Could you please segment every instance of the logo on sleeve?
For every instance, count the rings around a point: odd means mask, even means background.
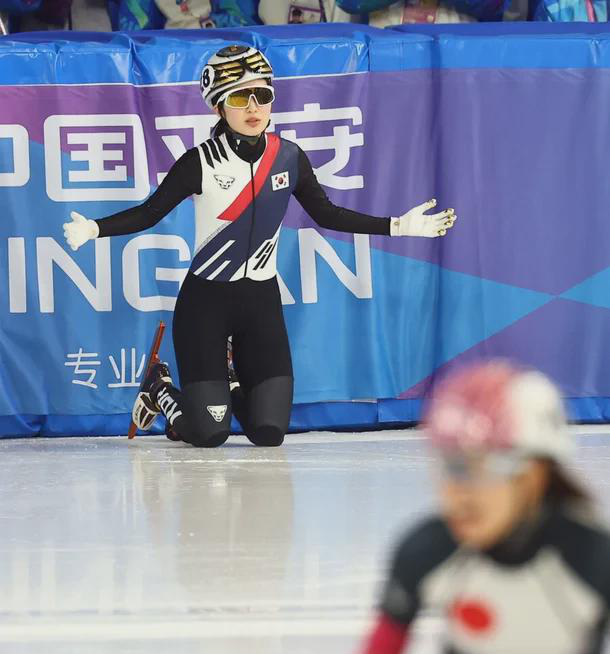
[[[214,178],[219,185],[223,189],[229,189],[235,180],[235,177],[225,175],[221,175],[215,174]]]
[[[275,191],[287,188],[289,185],[289,173],[290,172],[286,171],[281,173],[276,174],[271,177],[272,185],[272,190]]]

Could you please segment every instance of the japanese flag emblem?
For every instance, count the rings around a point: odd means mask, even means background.
[[[283,189],[289,187],[289,171],[284,172],[273,175],[271,179],[272,183],[272,190],[275,191]]]
[[[217,422],[221,422],[226,414],[227,409],[227,405],[210,405],[206,407],[208,411],[213,418]]]

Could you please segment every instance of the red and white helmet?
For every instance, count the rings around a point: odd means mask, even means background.
[[[235,44],[223,48],[211,57],[202,72],[200,80],[200,90],[204,100],[210,109],[216,106],[222,95],[245,82],[261,79],[270,81],[273,77],[272,67],[264,54],[255,48],[248,46]]]
[[[541,372],[520,368],[504,360],[492,360],[474,364],[453,373],[437,387],[425,413],[424,421],[427,433],[433,446],[447,453],[504,453],[523,458],[547,458],[561,464],[568,460],[572,449],[563,404],[557,387]]]

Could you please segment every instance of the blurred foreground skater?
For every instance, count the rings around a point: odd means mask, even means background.
[[[367,654],[395,654],[409,650],[410,625],[421,611],[438,613],[447,620],[442,651],[451,654],[601,654],[608,621],[610,600],[610,536],[597,522],[590,497],[567,467],[571,446],[559,393],[553,384],[539,372],[523,370],[500,360],[475,365],[450,376],[435,392],[425,415],[426,431],[437,458],[441,502],[440,514],[423,522],[403,539],[395,553],[376,626],[363,651]]]

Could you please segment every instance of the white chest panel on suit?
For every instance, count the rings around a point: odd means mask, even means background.
[[[261,160],[256,161],[251,169],[251,164],[240,158],[230,147],[227,141],[226,135],[222,134],[218,138],[208,140],[198,146],[202,172],[202,194],[194,196],[195,214],[195,254],[223,229],[231,223],[219,218],[223,213],[237,198],[246,185],[250,185],[252,171],[255,175]],[[211,166],[209,160],[213,161]]]

